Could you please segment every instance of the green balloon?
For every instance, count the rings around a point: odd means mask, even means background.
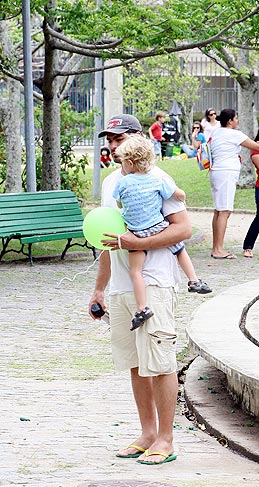
[[[86,216],[83,223],[83,232],[86,239],[91,245],[98,249],[108,249],[101,244],[101,240],[106,239],[110,238],[103,235],[105,233],[122,234],[126,232],[126,227],[120,212],[114,208],[108,207],[99,207],[90,211]]]

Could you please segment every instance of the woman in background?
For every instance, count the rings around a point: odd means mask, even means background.
[[[220,127],[220,123],[216,118],[216,110],[213,108],[208,108],[205,113],[205,115],[201,122],[206,140],[207,142],[211,137],[211,135],[214,129]]]
[[[198,120],[193,123],[191,139],[192,137],[192,144],[190,145],[186,144],[182,144],[181,148],[182,152],[186,153],[189,159],[190,158],[195,157],[197,153],[197,149],[198,149],[201,143],[205,143],[207,141],[206,140],[203,133],[203,129],[201,124]]]
[[[256,174],[257,176],[255,188],[256,215],[253,221],[250,226],[246,236],[244,240],[243,247],[243,256],[249,258],[253,258],[253,252],[252,250],[259,233],[259,149],[257,150],[252,150],[251,155],[251,159],[256,169]],[[255,142],[259,142],[259,130],[256,136]]]
[[[213,135],[211,143],[212,162],[212,166],[209,173],[212,197],[214,205],[214,214],[212,222],[213,238],[213,245],[211,253],[211,257],[218,259],[236,259],[236,255],[224,250],[224,240],[228,218],[233,210],[236,187],[239,177],[241,165],[239,154],[242,146],[252,150],[259,151],[259,142],[254,141],[238,129],[238,116],[234,109],[223,109],[220,114],[219,119],[221,126],[213,131]]]

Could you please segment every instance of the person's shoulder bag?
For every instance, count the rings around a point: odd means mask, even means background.
[[[211,137],[207,142],[201,143],[197,151],[196,157],[197,159],[199,169],[202,170],[211,169],[212,165],[212,159],[210,143],[211,141]]]

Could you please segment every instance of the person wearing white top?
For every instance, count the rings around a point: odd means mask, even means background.
[[[224,249],[224,240],[228,218],[233,210],[236,187],[239,177],[241,165],[240,155],[241,147],[242,146],[252,150],[259,150],[259,143],[255,142],[238,129],[239,125],[237,113],[232,109],[223,109],[220,114],[219,119],[221,127],[214,130],[211,142],[212,166],[209,173],[210,179],[211,191],[214,207],[214,213],[212,222],[213,242],[211,257],[218,259],[236,259],[236,255],[229,252]]]
[[[210,108],[206,110],[205,115],[201,122],[201,124],[203,128],[203,132],[207,142],[211,138],[212,134],[215,129],[220,127],[220,122],[217,120],[216,115],[216,111],[214,108]]]
[[[142,431],[139,437],[130,445],[119,450],[117,456],[121,458],[137,458],[139,463],[160,464],[175,460],[176,456],[173,449],[173,437],[172,424],[175,412],[177,393],[176,338],[173,311],[176,297],[175,288],[180,279],[176,256],[166,247],[191,237],[191,225],[184,204],[173,197],[163,202],[163,215],[168,219],[170,224],[165,230],[150,237],[140,238],[129,231],[119,237],[111,234],[112,240],[107,241],[107,246],[113,250],[102,252],[94,293],[89,303],[89,314],[95,319],[90,307],[98,302],[105,311],[104,291],[110,280],[110,291],[111,344],[116,370],[130,369],[133,392],[138,411]],[[143,270],[148,302],[154,304],[157,310],[156,316],[148,320],[145,326],[138,328],[135,333],[131,332],[129,326],[136,305],[132,281],[130,277],[128,254],[128,250],[148,250]],[[116,148],[133,133],[142,133],[141,125],[135,117],[126,114],[122,114],[111,118],[106,129],[100,133],[99,137],[107,136],[109,148],[115,162],[121,162],[116,155]],[[112,194],[116,184],[123,176],[120,169],[110,174],[104,181],[102,191],[102,205],[117,207]],[[155,173],[162,171],[158,168],[154,168]]]

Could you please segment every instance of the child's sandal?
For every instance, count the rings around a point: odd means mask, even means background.
[[[197,281],[189,281],[188,284],[188,291],[191,292],[195,292],[199,294],[207,294],[212,292],[212,289],[204,282],[200,279]]]

